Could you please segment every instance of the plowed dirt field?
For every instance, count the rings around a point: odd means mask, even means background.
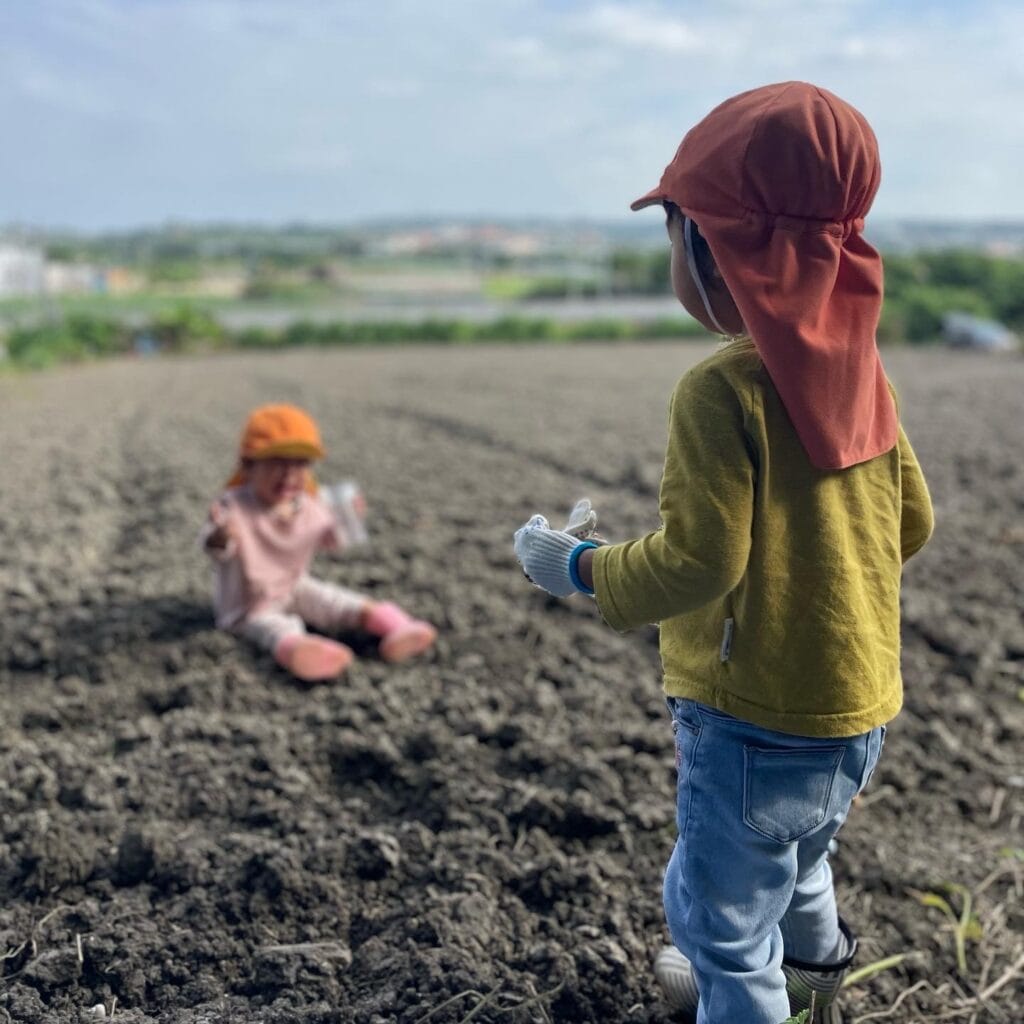
[[[655,630],[617,636],[587,599],[552,601],[524,581],[511,556],[511,531],[536,509],[556,518],[582,495],[594,500],[605,536],[622,540],[655,527],[668,397],[677,376],[710,350],[699,345],[328,351],[108,364],[0,380],[0,693],[0,1022],[68,1024],[100,1002],[116,1021],[221,1024],[671,1022],[656,992],[650,963],[665,939],[659,877],[674,840],[673,741],[660,690]],[[846,990],[847,1022],[1018,1024],[1024,1019],[1024,700],[1024,359],[897,350],[886,357],[935,500],[936,538],[907,568],[904,597],[905,710],[893,724],[873,785],[844,830],[835,864],[842,908],[862,937],[860,964],[903,953],[909,959]],[[320,418],[329,452],[322,479],[358,478],[369,500],[372,547],[316,563],[319,575],[402,603],[440,628],[437,651],[417,663],[387,667],[366,647],[345,680],[329,687],[300,688],[261,655],[211,625],[208,569],[195,538],[209,501],[228,473],[244,412],[268,400],[296,401]],[[952,923],[928,892],[971,916],[960,968]]]

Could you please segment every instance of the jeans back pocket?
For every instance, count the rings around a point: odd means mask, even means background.
[[[835,781],[845,750],[843,746],[766,749],[745,745],[744,821],[747,826],[763,836],[781,843],[793,842],[807,835],[824,822],[829,813]]]

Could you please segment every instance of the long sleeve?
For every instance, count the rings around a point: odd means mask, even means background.
[[[755,471],[741,396],[726,379],[715,373],[689,374],[679,381],[670,406],[669,436],[660,496],[661,528],[637,540],[597,549],[593,564],[596,600],[604,617],[615,629],[624,630],[690,612],[732,591],[745,572],[750,551]]]
[[[900,460],[901,502],[900,537],[902,559],[904,563],[921,549],[930,538],[934,527],[934,514],[928,489],[921,469],[909,440],[901,427],[898,441]]]
[[[227,562],[238,556],[237,543],[233,538],[229,539],[226,545],[220,549],[209,546],[209,539],[217,527],[211,520],[207,519],[203,524],[198,534],[198,543],[201,550],[215,562]]]

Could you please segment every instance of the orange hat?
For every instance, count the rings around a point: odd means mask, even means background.
[[[325,455],[317,425],[307,413],[297,407],[285,404],[264,405],[252,411],[247,420],[240,442],[240,458],[257,459],[274,457],[319,459]]]
[[[862,237],[864,221],[881,180],[876,138],[863,115],[835,95],[807,83],[787,82],[758,88],[731,98],[713,110],[686,135],[656,188],[631,204],[634,211],[669,199],[698,225],[812,463],[821,469],[840,469],[871,459],[896,445],[899,422],[878,353],[875,335],[881,307],[883,274],[880,256]]]
[[[319,459],[325,455],[318,428],[314,420],[305,412],[297,407],[285,404],[274,404],[258,407],[249,414],[241,437],[239,449],[239,465],[226,486],[232,487],[244,483],[246,476],[242,461],[275,458]]]

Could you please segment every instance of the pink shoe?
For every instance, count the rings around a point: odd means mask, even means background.
[[[436,629],[423,620],[412,620],[406,625],[399,628],[381,639],[379,650],[382,660],[393,663],[400,662],[424,653],[432,647],[436,639]]]
[[[392,663],[404,661],[423,653],[433,647],[437,634],[436,629],[425,621],[412,618],[397,605],[390,602],[382,602],[372,606],[364,622],[365,628],[373,635],[380,637],[379,652],[383,660]]]
[[[339,676],[351,663],[354,657],[353,652],[347,646],[323,637],[300,634],[287,636],[279,642],[274,653],[275,661],[300,679],[311,682],[328,680]]]

